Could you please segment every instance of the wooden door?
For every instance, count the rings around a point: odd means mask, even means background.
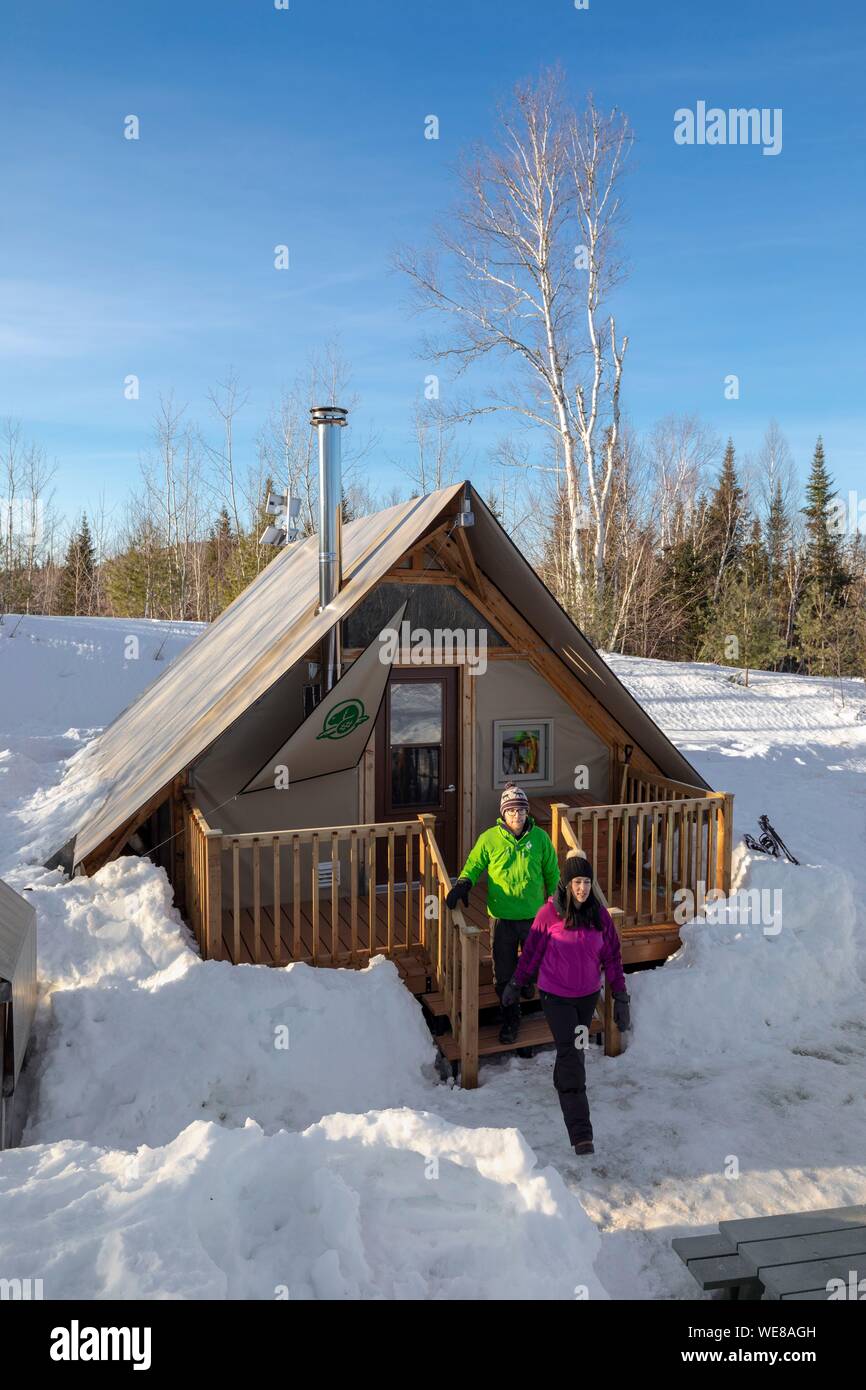
[[[456,667],[428,668],[392,670],[376,728],[376,821],[413,820],[421,813],[434,814],[437,841],[449,872],[455,875],[461,866],[457,861],[459,846],[458,826],[461,801],[459,781],[458,671]]]

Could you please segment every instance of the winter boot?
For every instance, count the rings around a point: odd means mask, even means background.
[[[499,1042],[505,1044],[512,1044],[517,1040],[520,1024],[520,1005],[517,1003],[508,1007],[502,1006],[502,1024],[499,1034]]]
[[[592,1140],[583,1140],[575,1143],[573,1147],[576,1154],[581,1155],[590,1154],[594,1153],[594,1146]]]

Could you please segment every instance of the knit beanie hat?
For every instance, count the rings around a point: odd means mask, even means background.
[[[561,882],[563,886],[567,885],[571,880],[577,877],[587,878],[594,881],[594,870],[583,850],[570,850],[566,858],[561,877]]]
[[[509,785],[503,790],[500,802],[500,815],[504,815],[505,809],[514,808],[522,809],[528,813],[529,803],[527,795],[521,787],[514,785]]]

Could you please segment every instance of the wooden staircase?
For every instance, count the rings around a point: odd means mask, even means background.
[[[500,1023],[480,1024],[478,1031],[478,1057],[513,1051],[553,1043],[553,1038],[543,1012],[523,1016],[517,1040],[513,1043],[505,1044],[499,1041]],[[456,1067],[460,1060],[460,1047],[450,1029],[437,1036],[435,1040],[446,1060]],[[590,1038],[600,1038],[603,1032],[603,1021],[595,1015],[590,1026]]]
[[[498,1019],[499,1000],[493,983],[492,960],[488,955],[479,961],[478,1008],[479,1012],[478,1049],[479,1058],[553,1043],[553,1037],[541,1008],[537,988],[532,999],[521,1001],[523,1013],[517,1041],[503,1044],[499,1039],[500,1023]],[[434,1038],[444,1058],[456,1069],[460,1060],[460,1047],[449,1023],[447,1001],[442,991],[432,991],[419,996],[430,1018]],[[600,1041],[603,1033],[603,1021],[596,1013],[590,1025],[590,1036]],[[494,1010],[493,1021],[485,1021],[484,1014]],[[475,915],[470,909],[467,913],[467,919]]]

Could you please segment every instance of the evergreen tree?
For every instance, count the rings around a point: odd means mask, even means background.
[[[843,541],[834,525],[833,517],[835,492],[833,482],[826,465],[822,439],[820,435],[817,441],[806,491],[806,506],[801,510],[806,518],[806,584],[815,583],[824,591],[831,605],[838,605],[849,578],[844,562]]]
[[[744,502],[742,490],[737,479],[733,441],[729,437],[716,488],[711,497],[707,513],[707,528],[706,533],[708,561],[713,574],[711,596],[713,603],[717,601],[724,576],[727,569],[738,564],[741,558],[744,539]]]
[[[819,580],[812,578],[807,583],[798,615],[798,642],[800,655],[809,674],[824,676],[860,675],[863,650],[863,630],[862,607],[849,602],[849,591],[835,598]]]
[[[779,661],[784,651],[784,643],[778,632],[773,616],[767,607],[765,591],[762,585],[756,584],[745,569],[740,573],[729,567],[722,581],[717,602],[710,611],[703,635],[700,658],[745,669],[745,684],[750,669],[772,669]]]
[[[743,548],[741,562],[742,575],[761,595],[762,599],[766,602],[769,579],[769,557],[764,543],[760,519],[755,516],[751,522],[749,537]]]
[[[767,515],[766,534],[766,547],[768,562],[768,582],[771,595],[775,595],[785,568],[785,560],[791,538],[791,522],[787,512],[783,496],[781,480],[777,478]]]
[[[95,572],[95,552],[86,512],[78,529],[70,538],[60,584],[58,600],[58,612],[64,615],[80,615],[90,612]]]
[[[671,611],[671,625],[675,641],[667,654],[672,659],[697,659],[705,625],[708,594],[708,580],[706,558],[691,536],[666,548],[663,563],[664,579],[661,587]]]
[[[118,616],[154,618],[164,616],[168,597],[169,565],[158,529],[152,520],[146,518],[139,522],[128,538],[126,548],[111,559],[106,566],[105,587],[112,613]]]

